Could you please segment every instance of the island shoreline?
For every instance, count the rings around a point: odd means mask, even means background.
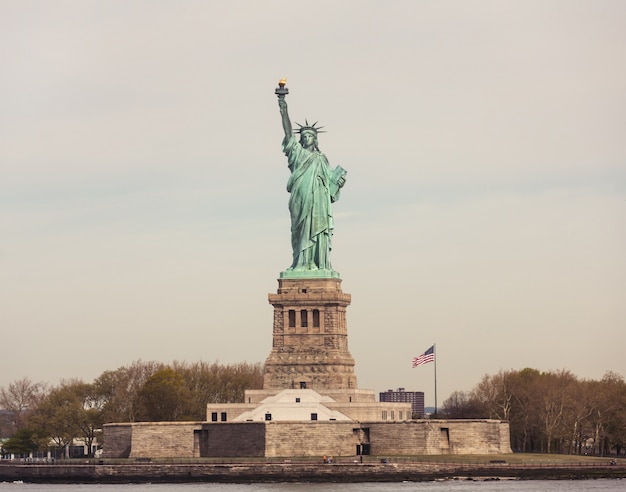
[[[199,482],[234,483],[289,482],[338,483],[424,481],[449,480],[497,480],[502,479],[537,480],[626,479],[626,465],[614,466],[601,464],[589,465],[513,465],[407,463],[338,463],[334,464],[290,463],[200,463],[174,464],[152,463],[108,464],[90,463],[83,464],[0,464],[0,482],[20,481],[36,483],[187,483]]]

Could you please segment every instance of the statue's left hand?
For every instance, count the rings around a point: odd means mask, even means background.
[[[340,188],[344,186],[345,182],[345,178],[344,177],[340,177],[337,181],[337,184]]]

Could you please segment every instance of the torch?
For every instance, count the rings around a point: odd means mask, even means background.
[[[287,79],[286,78],[282,78],[278,83],[279,87],[275,89],[275,93],[278,97],[280,99],[284,99],[285,97],[289,92],[288,88],[285,87]]]

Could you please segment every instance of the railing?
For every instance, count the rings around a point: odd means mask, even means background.
[[[550,459],[540,458],[520,459],[514,455],[506,455],[496,458],[491,457],[445,456],[370,456],[334,457],[332,463],[324,462],[323,457],[255,458],[178,458],[174,457],[166,458],[78,458],[68,459],[24,458],[11,460],[5,459],[0,460],[0,464],[73,465],[131,465],[154,464],[191,465],[205,464],[210,465],[265,464],[298,465],[307,464],[312,465],[317,464],[326,466],[339,465],[362,465],[399,464],[462,468],[467,467],[501,468],[506,469],[563,468],[604,468],[608,466],[626,469],[626,458],[592,458],[585,460],[570,459],[568,454],[563,457]]]

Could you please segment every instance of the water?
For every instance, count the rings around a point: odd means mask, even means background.
[[[345,492],[419,492],[423,491],[436,492],[566,492],[608,492],[625,491],[626,483],[622,480],[602,480],[551,481],[537,480],[524,481],[510,480],[477,482],[471,481],[407,482],[389,483],[332,483],[316,484],[298,483],[244,484],[68,484],[54,484],[0,483],[0,491],[23,492],[97,492],[200,492],[334,492],[338,491]]]

